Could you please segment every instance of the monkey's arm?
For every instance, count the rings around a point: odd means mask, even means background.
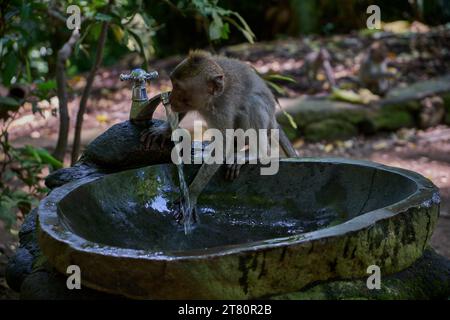
[[[193,180],[189,186],[189,195],[190,207],[193,211],[194,217],[196,216],[196,206],[198,198],[203,190],[211,179],[221,166],[220,164],[204,164],[200,168]],[[186,200],[182,198],[178,198],[175,202],[176,207],[174,216],[179,223],[183,219],[182,202]]]
[[[142,131],[140,141],[144,146],[146,150],[150,149],[152,145],[153,145],[159,140],[161,148],[166,142],[166,141],[170,140],[171,133],[171,129],[169,124],[166,120],[165,122],[158,126],[152,126]],[[179,122],[183,119],[187,113],[179,113]]]
[[[221,166],[221,164],[208,164],[204,163],[201,167],[189,187],[189,194],[191,201],[194,205],[200,194],[214,175],[218,170]],[[279,125],[279,140],[281,147],[288,157],[298,157],[295,149],[286,135],[283,129]],[[237,177],[239,173],[239,169],[241,165],[237,164],[236,154],[235,157],[235,162],[231,165],[229,165],[229,170],[226,176],[227,179],[231,180]],[[245,159],[248,160],[249,156],[247,150],[245,153]],[[231,154],[228,151],[227,154]],[[227,159],[226,157],[223,159]]]
[[[209,164],[203,163],[196,175],[194,179],[189,186],[189,196],[192,204],[195,206],[197,200],[200,194],[214,175],[218,171],[222,164]]]
[[[199,196],[211,179],[216,173],[223,164],[210,163],[203,163],[193,180],[189,186],[189,195],[192,207],[194,207]],[[223,163],[230,163],[229,160],[231,159],[235,159],[236,156],[233,151],[234,149],[233,143],[226,143],[223,152]],[[226,140],[232,138],[226,134],[226,129],[221,129],[222,135]],[[230,161],[234,164],[237,162]]]

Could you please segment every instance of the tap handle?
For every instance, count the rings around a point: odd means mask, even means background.
[[[120,80],[123,81],[132,81],[136,83],[144,83],[151,80],[158,78],[159,75],[157,71],[146,72],[145,70],[137,68],[138,69],[133,69],[130,74],[120,74]]]

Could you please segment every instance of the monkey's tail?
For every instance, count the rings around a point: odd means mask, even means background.
[[[298,155],[295,149],[286,134],[282,127],[277,123],[277,124],[279,131],[279,137],[280,145],[284,152],[289,158],[294,157],[298,157]],[[274,97],[276,104],[279,108],[281,111],[282,109],[281,105],[277,97],[274,94],[273,98]]]
[[[298,155],[295,149],[286,134],[282,127],[276,121],[277,126],[279,130],[279,137],[280,145],[284,152],[289,158],[294,157],[298,157]],[[281,111],[282,109],[281,105],[279,102],[278,98],[274,96],[276,103],[278,106]]]
[[[280,125],[278,125],[279,131],[279,139],[281,147],[285,153],[289,158],[294,157],[298,157],[298,155],[295,149],[284,131]]]

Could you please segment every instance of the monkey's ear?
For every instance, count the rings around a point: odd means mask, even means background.
[[[223,74],[219,74],[214,76],[208,80],[208,91],[211,95],[216,96],[218,96],[223,93],[224,89],[224,76]]]

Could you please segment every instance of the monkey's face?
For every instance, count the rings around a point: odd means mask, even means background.
[[[174,111],[177,112],[186,112],[190,111],[203,109],[211,100],[211,96],[208,91],[206,83],[197,77],[193,77],[181,80],[172,79],[173,89],[170,98],[170,102]]]

